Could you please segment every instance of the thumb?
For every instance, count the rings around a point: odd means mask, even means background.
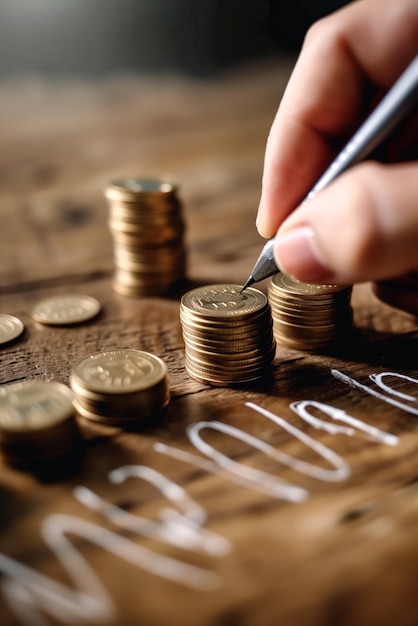
[[[275,260],[284,272],[304,282],[347,284],[371,280],[376,281],[395,277],[418,268],[418,162],[387,166],[370,162],[355,166],[313,198],[304,203],[283,222],[276,236],[275,249]]]

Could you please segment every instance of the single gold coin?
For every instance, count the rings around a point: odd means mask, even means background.
[[[32,311],[32,317],[37,321],[49,325],[66,325],[75,324],[89,320],[98,315],[101,309],[101,305],[97,299],[86,295],[70,294],[72,295],[61,295],[49,297],[42,300],[36,304]]]
[[[94,353],[82,359],[74,365],[71,381],[88,390],[105,394],[124,394],[133,393],[153,387],[166,377],[167,371],[165,363],[158,357],[150,353],[133,349],[120,349],[118,350],[111,350]]]
[[[248,337],[244,334],[238,338],[217,339],[208,338],[202,334],[203,335],[197,335],[183,328],[183,337],[187,345],[191,345],[214,351],[221,354],[235,353],[243,351],[244,352],[256,346],[262,346],[265,344],[271,344],[272,328],[269,328],[265,333],[261,333],[252,337]]]
[[[79,396],[75,396],[73,404],[76,411],[85,418],[104,423],[110,423],[122,425],[126,422],[140,422],[163,410],[168,406],[171,396],[167,393],[157,398],[152,398],[147,404],[132,406],[110,406],[108,402],[98,403],[92,403]]]
[[[61,383],[41,381],[28,381],[10,384],[0,387],[0,440],[2,432],[26,432],[47,429],[69,418],[73,413],[72,401],[73,395],[70,389]]]
[[[165,178],[143,177],[138,178],[130,178],[112,181],[105,191],[106,197],[110,200],[136,201],[138,196],[158,195],[165,194],[174,194],[177,190],[177,184],[173,181]]]
[[[345,287],[333,284],[325,285],[303,283],[283,273],[279,272],[272,277],[272,286],[284,291],[289,294],[297,294],[298,296],[315,297],[322,297],[327,295],[333,293],[347,289],[347,287]]]
[[[0,345],[5,344],[15,339],[20,336],[23,332],[24,328],[22,321],[18,318],[14,316],[7,314],[0,314]]]
[[[242,286],[234,284],[219,284],[194,289],[186,293],[181,300],[181,308],[188,309],[204,318],[230,318],[252,316],[254,313],[267,306],[267,298],[263,293],[253,288],[248,288],[241,294]]]

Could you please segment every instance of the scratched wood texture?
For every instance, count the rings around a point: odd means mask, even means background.
[[[4,84],[0,88],[0,310],[19,316],[27,327],[22,338],[0,351],[0,384],[36,378],[68,383],[74,361],[99,349],[132,347],[148,350],[164,358],[169,370],[172,399],[167,415],[154,427],[132,433],[79,421],[84,440],[69,465],[46,472],[0,465],[0,624],[65,624],[251,626],[416,625],[418,621],[418,455],[417,388],[413,378],[418,378],[416,321],[374,299],[368,284],[354,287],[355,332],[346,343],[325,354],[307,354],[278,347],[271,388],[233,389],[211,388],[191,380],[186,374],[178,308],[181,291],[166,298],[125,299],[111,290],[112,254],[103,189],[112,178],[171,171],[180,180],[189,254],[188,285],[244,281],[261,247],[254,225],[266,136],[292,65],[274,64],[250,67],[206,81],[172,78],[113,77],[96,83],[29,80]],[[108,519],[109,508],[158,522],[167,509],[185,510],[147,479],[131,477],[118,486],[109,481],[109,471],[128,466],[151,468],[182,488],[199,508],[201,529],[193,546],[179,542],[179,529],[170,531],[171,543]],[[281,427],[245,405],[248,401],[269,410],[339,455],[350,470],[343,480],[330,482],[288,467],[246,441],[208,428],[200,436],[219,453],[215,463],[195,448],[187,434],[189,425],[204,422],[227,424],[282,453],[331,471],[332,464]],[[48,328],[31,320],[30,309],[41,297],[66,292],[87,293],[100,299],[104,310],[98,319],[74,328]],[[396,446],[379,443],[358,431],[354,437],[316,429],[291,410],[290,403],[303,400],[321,402],[399,438]],[[263,490],[263,480],[238,484],[244,466],[305,489],[306,500],[295,503]],[[88,490],[102,500],[95,512],[75,496]],[[381,390],[368,376],[387,372],[396,373],[383,379],[398,395]],[[166,455],[160,444],[195,455],[201,462]],[[358,383],[348,386],[330,372],[336,369]],[[332,419],[311,406],[310,413],[331,423]],[[181,574],[186,565],[195,566],[197,575]],[[222,469],[222,458],[242,465]],[[218,539],[212,545],[204,532]],[[172,571],[163,558],[172,557]],[[373,397],[364,387],[381,393]]]

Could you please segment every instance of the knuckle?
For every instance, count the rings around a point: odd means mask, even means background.
[[[344,205],[342,222],[348,225],[347,231],[346,262],[350,273],[357,275],[363,274],[372,265],[377,264],[382,248],[382,234],[379,221],[378,206],[379,199],[376,193],[382,173],[380,165],[373,163],[367,163],[357,167],[355,175],[350,176],[346,199]]]
[[[324,32],[329,30],[327,18],[322,18],[310,25],[306,32],[304,39],[304,45],[310,45],[323,38]]]
[[[341,34],[339,25],[332,15],[320,19],[312,24],[308,29],[304,37],[303,48],[315,49],[319,48],[324,53],[332,54],[341,45]]]

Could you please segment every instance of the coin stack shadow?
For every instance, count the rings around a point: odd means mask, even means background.
[[[170,396],[168,376],[166,365],[160,358],[150,353],[132,349],[121,349],[97,352],[84,357],[74,365],[70,379],[70,384],[74,394],[74,406],[78,414],[87,419],[105,424],[122,426],[149,422],[160,415],[169,404]]]
[[[105,193],[109,206],[109,227],[112,235],[115,267],[113,286],[118,293],[129,296],[160,296],[168,292],[175,284],[184,279],[186,271],[186,252],[184,242],[185,228],[177,185],[167,179],[139,178],[122,180],[113,182],[106,188]]]
[[[248,288],[241,295],[241,286],[220,284],[194,289],[183,296],[180,307],[180,317],[185,347],[185,358],[186,369],[190,376],[200,382],[216,386],[231,386],[254,382],[270,375],[275,353],[275,342],[273,337],[271,311],[266,296],[261,292],[253,288]]]
[[[34,380],[4,385],[0,390],[0,448],[5,459],[12,464],[23,462],[40,462],[52,460],[65,455],[76,445],[79,436],[72,403],[73,395],[68,387],[60,383]]]
[[[350,300],[352,288],[333,285],[317,285],[304,283],[296,280],[283,273],[279,272],[272,277],[268,284],[268,296],[272,311],[274,336],[278,344],[298,350],[311,351],[328,347],[338,340],[345,339],[349,336],[352,329],[353,315]]]

